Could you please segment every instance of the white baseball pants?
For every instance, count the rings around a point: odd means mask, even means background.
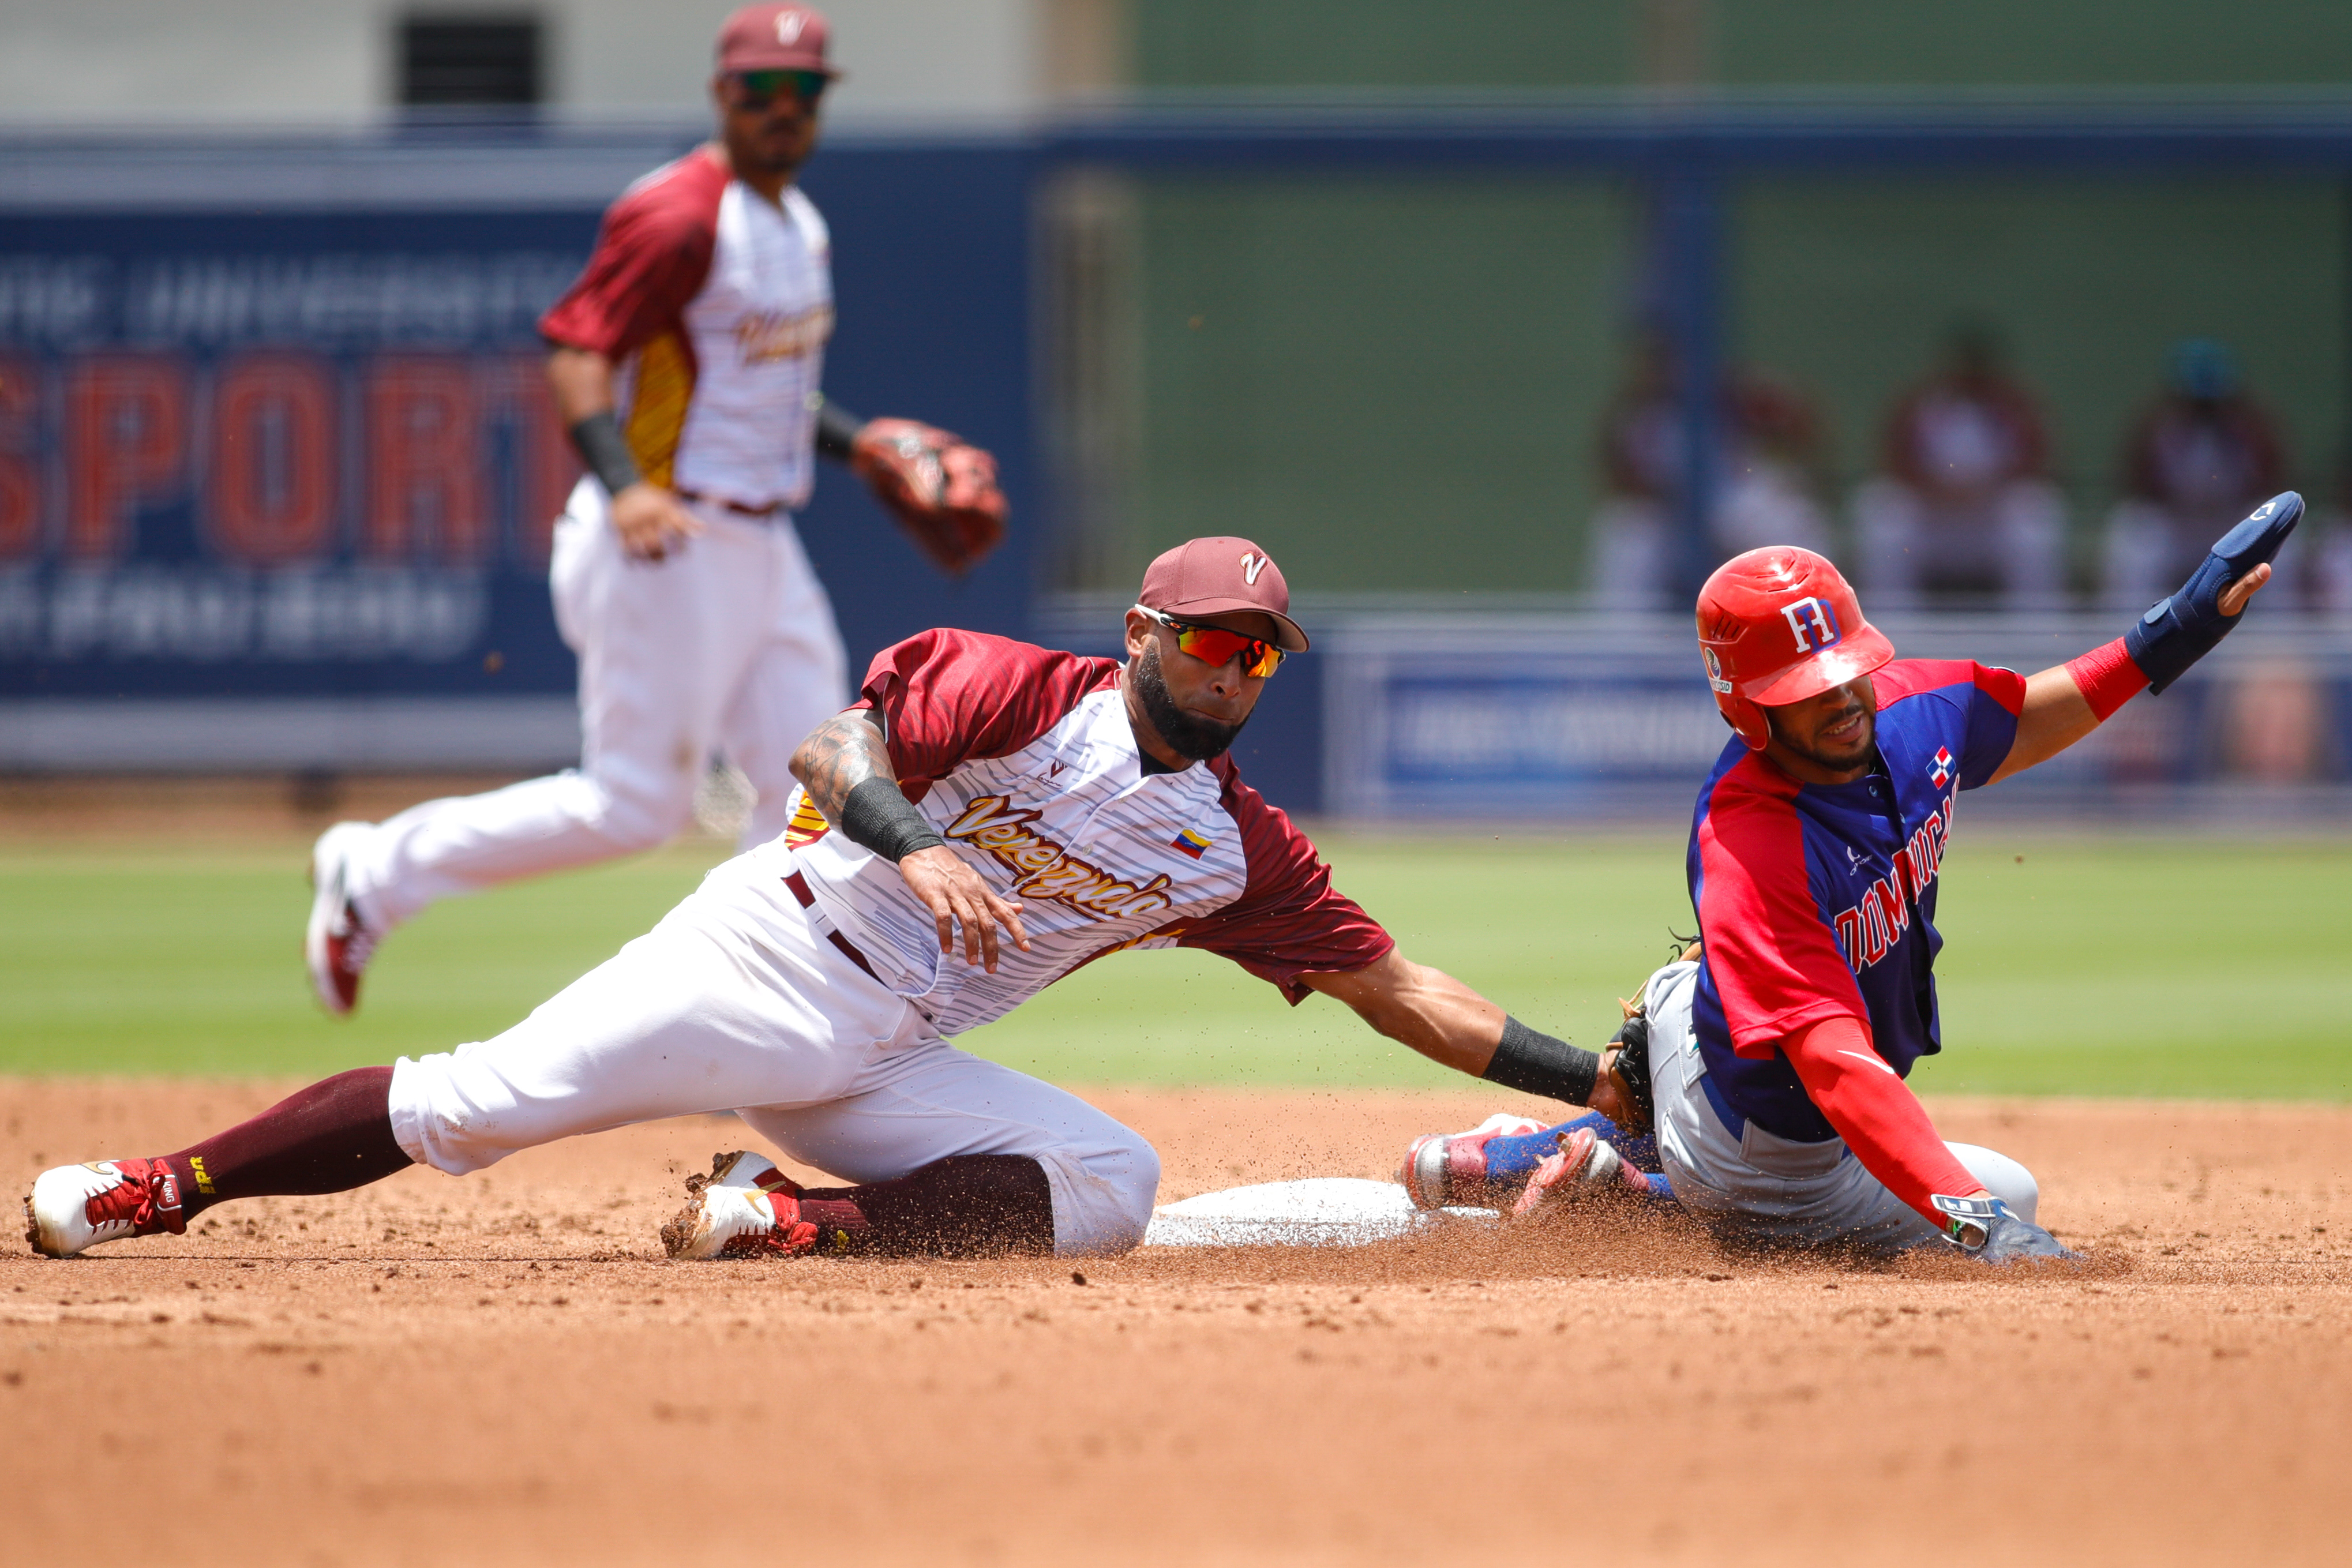
[[[347,885],[363,917],[380,931],[400,924],[436,900],[659,846],[688,825],[696,788],[715,751],[723,750],[760,794],[742,842],[746,847],[781,834],[793,787],[788,759],[812,729],[846,704],[846,658],[829,603],[787,517],[761,523],[709,505],[693,508],[707,531],[660,563],[629,559],[609,521],[607,494],[593,478],[581,479],[554,531],[551,581],[559,631],[580,658],[579,698],[583,743],[581,767],[478,795],[426,801],[378,825],[351,857]]]
[[[394,1136],[414,1160],[454,1175],[484,1168],[516,1151],[558,1139],[666,1117],[732,1110],[786,1155],[855,1184],[891,1180],[951,1155],[1007,1154],[1036,1159],[1050,1183],[1056,1253],[1071,1257],[1118,1254],[1139,1244],[1150,1219],[1160,1173],[1158,1155],[1141,1137],[1072,1094],[951,1047],[909,1003],[884,987],[828,941],[780,880],[789,863],[766,853],[728,861],[656,926],[494,1039],[395,1064],[389,1104]]]
[[[1690,1025],[1698,965],[1694,962],[1671,964],[1654,973],[1644,989],[1659,1152],[1675,1198],[1727,1238],[1807,1244],[1843,1241],[1892,1251],[1941,1239],[1934,1226],[1894,1195],[1838,1138],[1821,1142],[1792,1142],[1749,1122],[1734,1133],[1704,1092],[1706,1068]],[[2039,1187],[2029,1170],[2006,1156],[1979,1146],[1948,1142],[1947,1147],[1983,1185],[2028,1222],[2036,1218]]]

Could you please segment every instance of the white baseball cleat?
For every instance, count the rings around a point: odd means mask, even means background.
[[[54,1258],[71,1258],[100,1243],[137,1236],[183,1233],[185,1226],[176,1175],[163,1160],[128,1159],[57,1167],[40,1173],[25,1203],[26,1240],[36,1253]]]
[[[373,825],[347,821],[326,829],[314,845],[311,876],[314,894],[305,936],[305,960],[315,993],[325,1010],[337,1017],[349,1015],[355,1009],[361,979],[382,934],[363,921],[348,892],[348,860],[358,842]]]
[[[1590,1128],[1580,1128],[1560,1137],[1559,1152],[1542,1160],[1511,1208],[1509,1217],[1513,1222],[1549,1215],[1600,1193],[1613,1192],[1646,1196],[1650,1191],[1646,1179]]]
[[[802,1219],[798,1201],[801,1188],[763,1156],[752,1152],[714,1154],[711,1174],[688,1177],[688,1204],[659,1230],[667,1253],[673,1258],[696,1260],[761,1256],[791,1256],[814,1250],[820,1237],[817,1225]]]

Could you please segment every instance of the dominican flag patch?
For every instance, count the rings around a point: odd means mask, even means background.
[[[1932,758],[1931,781],[1939,787],[1948,783],[1954,759],[1947,748],[1940,747]]]
[[[1171,847],[1197,860],[1202,856],[1213,841],[1194,828],[1187,828],[1179,834],[1171,843]]]

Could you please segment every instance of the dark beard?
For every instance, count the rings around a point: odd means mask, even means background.
[[[1797,742],[1770,719],[1768,710],[1768,721],[1772,737],[1798,757],[1831,772],[1843,772],[1868,765],[1874,755],[1874,714],[1869,716],[1864,743],[1855,755],[1833,756]]]
[[[1166,688],[1156,641],[1129,664],[1129,677],[1141,702],[1146,719],[1170,748],[1192,763],[1210,759],[1227,751],[1247,721],[1226,725],[1193,714],[1175,705]]]

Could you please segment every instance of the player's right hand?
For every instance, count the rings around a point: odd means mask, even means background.
[[[613,497],[610,515],[625,553],[635,560],[660,562],[704,530],[704,524],[670,490],[641,479]]]
[[[941,954],[951,955],[956,952],[956,933],[961,927],[964,963],[982,964],[988,973],[994,973],[999,963],[999,926],[1021,951],[1029,952],[1030,944],[1020,919],[1021,903],[997,897],[978,874],[948,846],[937,845],[908,854],[898,863],[903,879],[935,917]]]

